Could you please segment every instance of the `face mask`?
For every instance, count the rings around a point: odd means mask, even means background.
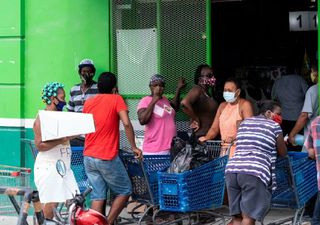
[[[314,84],[317,77],[317,73],[315,72],[311,72],[310,75],[311,80]]]
[[[230,92],[226,91],[224,92],[223,93],[223,98],[224,98],[226,102],[232,103],[236,101],[237,97],[235,96],[235,92]]]
[[[80,77],[83,82],[83,83],[87,84],[91,82],[93,78],[93,74],[81,74]]]
[[[274,114],[272,118],[272,120],[279,124],[283,123],[282,122],[282,116],[277,114]]]
[[[200,77],[199,80],[199,84],[202,85],[207,85],[211,87],[215,86],[216,79],[214,77],[208,78],[204,77]]]
[[[57,111],[62,111],[64,107],[66,104],[66,102],[64,101],[60,101],[57,97],[56,99],[58,100],[58,104],[56,104],[56,107]]]

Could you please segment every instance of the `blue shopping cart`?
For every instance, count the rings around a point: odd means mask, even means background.
[[[206,214],[206,217],[222,217],[221,224],[224,224],[224,217],[212,211],[221,206],[223,201],[225,180],[224,179],[224,172],[228,157],[225,153],[226,152],[220,141],[211,141],[207,143],[206,150],[212,156],[213,160],[192,170],[177,174],[167,173],[166,170],[170,165],[170,157],[162,155],[145,155],[142,161],[135,159],[132,153],[121,151],[119,155],[122,160],[131,180],[133,188],[133,200],[146,205],[146,208],[142,214],[137,217],[137,224],[141,224],[143,220],[148,220],[154,224],[159,224],[156,219],[166,217],[168,218],[173,216],[172,220],[160,223],[161,224],[174,224],[185,221],[189,224],[199,224],[199,218]],[[221,156],[222,152],[224,156]]]
[[[132,195],[132,202],[137,202],[138,204],[132,210],[131,214],[134,220],[139,224],[144,220],[148,220],[150,216],[152,209],[158,206],[159,199],[158,192],[159,194],[158,187],[157,172],[165,168],[169,167],[170,163],[170,155],[145,155],[142,161],[135,158],[132,152],[122,150],[118,153],[127,171],[131,181],[133,190]],[[138,215],[137,210],[141,207],[146,206],[142,215]]]
[[[292,225],[302,224],[302,218],[304,211],[305,204],[317,193],[317,180],[316,161],[308,159],[307,153],[301,152],[288,152],[288,156],[282,158],[278,158],[276,162],[276,174],[277,188],[272,195],[271,208],[285,208],[294,209],[295,212],[293,217],[285,218],[278,220],[268,224],[270,225],[282,224],[290,220]]]

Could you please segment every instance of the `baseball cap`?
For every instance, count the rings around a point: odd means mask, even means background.
[[[87,66],[91,66],[94,67],[94,65],[93,60],[89,59],[85,59],[81,60],[78,66],[80,68]]]

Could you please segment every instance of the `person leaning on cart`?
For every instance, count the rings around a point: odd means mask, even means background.
[[[114,74],[109,72],[103,72],[98,79],[98,87],[99,93],[94,97],[87,100],[84,105],[83,113],[89,113],[93,114],[96,130],[94,133],[87,134],[85,138],[84,159],[84,164],[90,185],[94,188],[90,195],[92,201],[91,208],[105,215],[105,205],[108,188],[110,188],[116,196],[112,204],[107,218],[108,224],[112,225],[114,221],[121,212],[131,194],[132,190],[131,183],[126,170],[118,155],[119,143],[119,121],[121,120],[131,147],[137,158],[142,158],[142,151],[136,147],[134,136],[134,131],[128,115],[128,109],[122,97],[117,94],[112,94],[115,92],[117,80]]]
[[[237,143],[234,156],[229,161],[226,167],[226,184],[229,202],[229,208],[230,214],[233,218],[231,224],[238,225],[254,225],[256,220],[262,221],[269,209],[271,201],[271,189],[275,190],[276,186],[275,173],[275,163],[277,156],[285,156],[287,151],[280,125],[274,121],[278,121],[281,114],[281,106],[277,103],[269,100],[263,102],[260,107],[260,115],[246,119],[240,124],[237,135]]]
[[[80,192],[78,188],[73,172],[70,167],[71,161],[71,150],[69,141],[76,137],[67,137],[54,140],[42,141],[40,122],[39,116],[37,116],[33,126],[35,145],[38,151],[34,167],[34,181],[39,194],[40,201],[43,205],[43,210],[45,218],[49,219],[53,219],[53,208],[57,206],[59,202],[64,202],[69,199],[72,199],[75,194]],[[52,111],[61,111],[65,105],[65,92],[61,83],[53,82],[45,85],[42,92],[42,99],[46,106],[45,110]],[[58,173],[56,169],[56,161],[61,160],[66,164],[66,175],[62,178]]]
[[[228,146],[235,141],[239,124],[245,119],[253,116],[253,112],[251,103],[247,100],[240,97],[241,89],[240,81],[235,78],[229,77],[224,85],[223,98],[224,96],[225,101],[220,104],[212,124],[206,135],[199,138],[199,142],[204,142],[208,140],[214,139],[220,133],[223,146]],[[229,156],[232,157],[234,153],[235,145],[231,146]]]

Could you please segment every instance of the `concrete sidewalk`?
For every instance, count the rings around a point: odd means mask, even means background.
[[[267,215],[264,221],[264,225],[266,225],[278,220],[294,216],[294,210],[290,209],[272,209]],[[17,223],[17,217],[15,216],[0,216],[0,225],[16,225]],[[124,210],[121,214],[122,217],[126,218],[130,218],[130,215]],[[228,213],[226,209],[222,209],[223,210],[218,210],[216,211],[225,215]],[[29,225],[33,224],[32,216],[28,216],[28,221]],[[289,222],[283,223],[281,224],[285,224],[287,225],[292,224],[290,221]],[[303,225],[308,225],[311,223],[304,222]],[[257,225],[262,224],[258,222],[256,222]],[[134,222],[132,223],[128,223],[131,224],[138,224]]]

